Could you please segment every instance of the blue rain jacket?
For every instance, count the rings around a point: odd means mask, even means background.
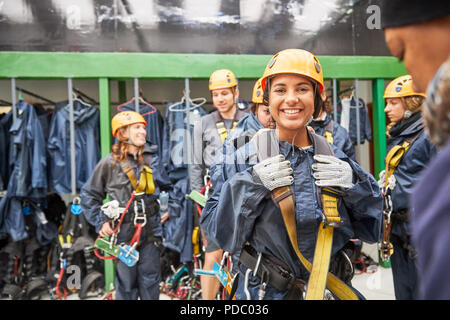
[[[404,155],[394,173],[396,180],[396,185],[391,194],[393,209],[393,213],[403,209],[408,209],[413,188],[419,177],[420,173],[427,165],[430,159],[436,152],[436,148],[428,139],[424,131],[413,141],[408,150]],[[423,129],[423,120],[421,117],[404,130],[398,136],[387,139],[387,153],[396,145],[402,144],[406,138],[418,132]],[[400,222],[393,220],[391,234],[402,237],[402,227],[410,236],[410,230],[409,223],[405,222]]]
[[[310,126],[314,129],[316,134],[323,136],[325,131],[326,126],[332,121],[332,125],[333,131],[332,130],[333,139],[333,144],[339,149],[344,152],[347,156],[353,160],[355,160],[355,151],[351,140],[347,130],[338,123],[333,120],[331,115],[327,114],[326,118],[322,121],[323,120],[315,120],[311,122]]]
[[[188,156],[190,155],[187,149],[185,154],[184,150],[191,147],[191,144],[194,124],[196,120],[207,113],[201,106],[190,110],[189,119],[190,117],[190,127],[188,132],[187,127],[186,111],[184,111],[186,107],[185,103],[179,104],[176,102],[167,104],[166,108],[162,142],[162,161],[171,181],[175,182],[188,176]]]
[[[248,143],[235,153],[234,164],[227,164],[228,179],[224,182],[221,188],[216,187],[213,194],[208,200],[201,216],[201,228],[225,250],[234,253],[239,252],[247,240],[259,252],[274,256],[288,264],[292,272],[299,278],[307,279],[307,271],[302,266],[291,246],[280,211],[272,201],[270,191],[252,179],[252,168],[256,152],[252,143]],[[377,242],[381,238],[382,208],[382,197],[375,179],[341,151],[333,146],[335,156],[349,163],[353,170],[355,182],[353,187],[345,191],[338,209],[344,224],[339,228],[335,229],[332,252],[334,255],[351,238],[357,238],[370,243]],[[314,162],[312,146],[304,150],[294,147],[293,153],[291,143],[279,141],[280,151],[291,164],[293,170],[294,182],[292,186],[295,194],[296,218],[300,251],[308,259],[312,260],[319,225],[322,219],[322,214],[316,195],[316,191],[311,166]]]
[[[10,137],[9,146],[9,165],[12,170],[9,179],[7,189],[7,195],[1,199],[0,206],[0,234],[4,235],[8,234],[12,237],[13,241],[18,241],[27,237],[20,198],[31,198],[36,199],[45,198],[47,194],[47,173],[45,141],[41,123],[38,118],[33,105],[27,103],[23,101],[19,101],[16,106],[17,110],[17,119],[12,124],[9,130]]]
[[[71,160],[69,103],[65,101],[57,104],[51,122],[47,149],[50,157],[49,164],[49,178],[53,189],[59,194],[72,193]],[[76,175],[76,189],[80,190],[90,176],[100,158],[99,125],[99,110],[91,106],[87,106],[76,100],[73,102],[75,133],[75,153]]]
[[[10,172],[11,172],[9,160],[9,144],[10,140],[9,135],[9,130],[11,126],[12,122],[12,110],[6,114],[0,115],[0,190],[6,190],[9,179]]]
[[[192,261],[192,242],[193,216],[192,212],[193,208],[193,202],[185,198],[185,195],[189,193],[188,177],[175,182],[172,190],[169,191],[169,207],[168,209],[170,217],[163,225],[163,232],[164,238],[163,245],[171,249],[180,253],[180,262]]]
[[[170,217],[163,225],[163,230],[164,238],[163,245],[180,253],[180,262],[192,261],[192,241],[191,241],[193,225],[193,205],[192,201],[186,199],[185,195],[189,193],[188,162],[190,154],[189,151],[191,144],[194,122],[199,118],[207,113],[201,106],[190,110],[190,130],[187,130],[186,105],[175,102],[167,104],[166,109],[163,136],[162,162],[164,165],[164,172],[166,172],[173,187],[169,192],[169,207],[168,209]]]

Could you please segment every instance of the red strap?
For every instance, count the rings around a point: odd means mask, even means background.
[[[136,230],[130,242],[130,246],[133,246],[135,242],[137,247],[138,246],[142,230],[142,223],[138,223],[134,225]]]

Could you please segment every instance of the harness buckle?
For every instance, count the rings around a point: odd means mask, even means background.
[[[333,217],[327,218],[327,217],[322,211],[322,218],[323,228],[330,227],[337,228],[343,225],[343,221],[339,216],[337,217]]]

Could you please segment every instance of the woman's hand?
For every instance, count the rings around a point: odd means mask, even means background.
[[[102,237],[113,235],[114,231],[111,226],[110,221],[106,221],[102,226],[99,232],[99,235]]]
[[[161,216],[161,224],[162,224],[169,219],[169,212],[167,212]]]

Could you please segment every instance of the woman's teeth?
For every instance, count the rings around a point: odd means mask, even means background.
[[[285,110],[282,112],[289,114],[295,114],[300,112],[300,110]]]

